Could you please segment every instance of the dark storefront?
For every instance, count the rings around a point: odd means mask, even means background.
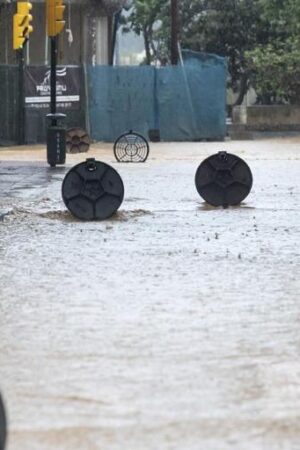
[[[20,120],[24,123],[24,131],[25,143],[43,142],[45,138],[46,122],[45,116],[49,111],[49,80],[50,46],[46,31],[46,1],[38,0],[32,0],[33,31],[24,49],[25,70],[23,74],[23,80],[20,80],[20,74],[18,70],[18,53],[12,49],[12,30],[13,16],[16,12],[16,3],[0,1],[0,93],[2,101],[0,103],[0,145],[7,145],[19,142],[20,126]],[[65,0],[66,7],[65,14],[66,25],[59,37],[57,78],[58,82],[58,109],[67,115],[66,123],[67,127],[81,127],[87,129],[86,104],[86,86],[85,69],[86,65],[102,64],[108,65],[111,52],[111,33],[113,16],[105,7],[105,2],[93,0]],[[24,87],[24,100],[23,111],[19,97],[20,87],[20,81]]]

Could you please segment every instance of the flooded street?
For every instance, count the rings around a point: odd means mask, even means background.
[[[241,142],[151,144],[149,160],[144,164],[119,164],[113,159],[112,145],[94,145],[88,154],[68,155],[66,168],[48,169],[44,150],[0,150],[0,249],[1,263],[0,286],[0,388],[7,404],[10,430],[7,450],[298,450],[300,439],[300,268],[299,249],[300,227],[300,138]],[[94,157],[112,165],[123,178],[126,196],[118,214],[104,222],[81,222],[70,215],[61,199],[61,184],[67,169],[88,157]],[[252,171],[254,181],[252,191],[240,207],[224,209],[208,207],[197,193],[194,183],[195,170],[204,158],[222,149],[246,159]]]

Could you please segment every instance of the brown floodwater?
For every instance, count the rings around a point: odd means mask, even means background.
[[[61,183],[68,167],[85,159],[85,155],[69,155],[67,168],[48,169],[45,163],[45,152],[42,148],[0,150],[0,184],[2,191],[0,202],[0,388],[6,402],[9,421],[9,450],[298,450],[300,439],[300,305],[299,301],[300,139],[279,139],[245,142],[151,144],[149,160],[144,164],[117,164],[113,159],[111,145],[94,145],[88,154],[113,165],[123,178],[125,189],[124,201],[118,213],[110,220],[103,222],[81,222],[70,215],[61,198]],[[240,207],[224,209],[208,207],[199,196],[194,185],[194,174],[203,158],[220,150],[227,150],[245,159],[251,168],[254,179],[253,189]]]

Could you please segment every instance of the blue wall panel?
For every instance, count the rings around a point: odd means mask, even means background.
[[[154,101],[153,97],[154,89],[154,67],[115,67],[97,66],[88,68],[89,86],[90,122],[92,138],[96,140],[113,141],[121,134],[130,130],[139,132],[146,136],[148,135],[148,130],[154,127]]]
[[[208,139],[224,138],[226,134],[226,93],[227,71],[227,64],[225,59],[216,55],[204,54],[188,51],[184,51],[183,54],[189,89],[195,114],[195,122],[197,133]]]
[[[196,139],[197,130],[195,124],[195,113],[194,106],[191,100],[191,93],[187,83],[186,70],[179,66],[174,67],[165,67],[158,70],[157,75],[157,93],[159,117],[159,126],[161,139],[165,141],[187,141]]]
[[[194,141],[204,139],[222,139],[226,133],[226,81],[227,71],[225,59],[212,55],[207,55],[187,51],[183,53],[184,65],[158,68],[151,66],[127,67],[115,67],[97,66],[88,68],[91,135],[94,140],[114,141],[119,135],[132,129],[147,137],[150,129],[160,129],[161,140],[168,141]]]

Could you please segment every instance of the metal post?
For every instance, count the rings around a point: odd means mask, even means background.
[[[59,113],[56,112],[57,103],[56,94],[56,77],[57,55],[57,36],[51,37],[51,58],[50,81],[50,114],[47,115],[48,120],[51,121],[51,125],[47,128],[47,160],[51,167],[55,167],[56,164],[65,164],[66,146],[66,128],[60,123],[66,118],[65,114]]]
[[[19,105],[18,112],[18,144],[22,146],[25,142],[25,120],[24,97],[24,70],[25,66],[24,53],[24,48],[22,47],[17,51],[18,57],[18,72],[19,96],[18,101]]]
[[[179,13],[178,0],[171,0],[171,63],[172,65],[176,65],[178,64],[179,56],[178,48],[179,32]]]
[[[50,98],[51,96],[50,108],[51,114],[56,114],[56,77],[57,55],[57,36],[53,36],[55,37],[51,37],[51,66],[50,87]],[[56,119],[52,119],[52,126],[56,126],[57,122]]]

